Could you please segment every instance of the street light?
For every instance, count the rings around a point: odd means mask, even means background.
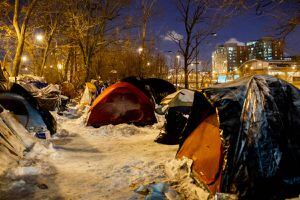
[[[147,62],[147,66],[150,66],[152,64],[149,62]]]
[[[63,67],[64,66],[60,63],[59,62],[57,66],[60,71]]]
[[[139,54],[141,54],[143,50],[142,46],[141,48],[140,46],[137,51],[138,51]]]
[[[23,55],[21,58],[22,62],[26,62],[28,59],[26,55]]]
[[[38,34],[36,35],[36,39],[38,42],[42,42],[44,40],[44,36],[42,34]]]

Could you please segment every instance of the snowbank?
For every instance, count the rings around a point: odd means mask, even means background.
[[[185,199],[199,199],[203,200],[212,198],[212,197],[207,189],[195,181],[192,177],[191,168],[193,162],[194,161],[185,157],[181,159],[174,159],[167,163],[166,166],[166,173],[172,182],[177,183],[173,185],[178,192],[185,196]]]
[[[158,123],[155,124],[151,126],[141,127],[136,126],[131,124],[127,124],[111,125],[102,126],[99,128],[90,127],[90,126],[86,127],[85,123],[87,115],[86,112],[79,118],[75,119],[68,119],[68,118],[57,115],[56,114],[56,119],[58,123],[58,134],[59,136],[60,132],[65,132],[65,130],[68,130],[69,134],[85,134],[102,136],[117,137],[122,136],[126,137],[139,134],[147,134],[155,132],[163,127],[164,123],[164,116],[156,115]]]

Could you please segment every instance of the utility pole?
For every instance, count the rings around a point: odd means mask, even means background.
[[[175,78],[176,84],[175,82],[176,86],[176,89],[178,89],[178,70],[180,67],[180,55],[177,55],[176,57],[178,62],[177,62],[176,66],[177,66],[175,70]]]
[[[198,45],[198,35],[196,38],[196,46],[197,44],[196,49],[196,89],[200,88],[199,87],[198,71],[198,56],[199,52]]]

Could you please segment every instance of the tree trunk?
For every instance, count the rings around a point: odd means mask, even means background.
[[[12,75],[15,77],[19,76],[18,75],[21,61],[21,57],[23,52],[24,42],[24,38],[25,40],[24,36],[20,36],[22,37],[18,38],[16,51],[15,56],[13,62],[13,70]]]
[[[189,81],[188,78],[189,80],[188,74],[189,76],[188,71],[188,64],[187,59],[185,56],[184,63],[184,81],[185,89],[188,89],[189,87]]]
[[[91,53],[92,52],[89,52],[86,60],[86,66],[85,64],[86,70],[85,82],[88,82],[90,80],[90,76],[91,66],[92,61],[91,56],[92,58]]]
[[[14,27],[18,38],[16,51],[13,63],[13,76],[16,77],[18,76],[21,60],[21,58],[23,51],[25,39],[25,35],[27,27],[28,21],[34,6],[38,0],[32,0],[27,9],[27,13],[26,11],[22,24],[20,29],[19,22],[20,15],[19,17],[20,8],[20,4],[19,0],[15,0],[14,7],[13,25]]]
[[[40,67],[39,74],[41,77],[43,74],[44,68],[47,60],[49,49],[52,39],[52,35],[50,35],[48,40],[47,41],[46,47],[44,51],[43,56],[42,63]]]
[[[64,81],[68,81],[68,73],[70,64],[70,60],[72,55],[72,48],[70,48],[68,54],[65,66],[64,75],[63,79]]]

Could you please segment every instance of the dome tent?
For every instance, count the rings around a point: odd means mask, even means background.
[[[176,92],[176,88],[170,83],[169,82],[162,79],[154,78],[150,78],[144,79],[131,76],[133,77],[128,77],[121,80],[122,82],[126,82],[131,84],[138,88],[139,89],[149,98],[154,100],[154,103],[159,104],[163,98],[172,93]]]
[[[99,127],[103,125],[114,124],[114,125],[122,123],[133,123],[137,125],[148,125],[152,124],[156,122],[154,111],[154,104],[150,100],[144,93],[134,86],[128,83],[124,82],[119,82],[109,87],[100,94],[95,100],[90,108],[86,124],[89,126]]]
[[[268,199],[275,198],[280,199],[299,195],[300,187],[300,131],[300,91],[293,86],[279,79],[269,76],[255,75],[257,76],[246,77],[233,82],[204,89],[200,92],[196,92],[191,114],[183,134],[180,148],[177,154],[177,158],[187,157],[193,159],[192,171],[195,178],[206,185],[211,193],[221,192],[237,194],[241,199]]]
[[[164,98],[161,102],[161,106],[162,113],[166,112],[165,113],[166,122],[165,125],[165,130],[160,133],[155,140],[155,142],[165,144],[177,144],[179,143],[179,139],[188,119],[194,99],[194,90],[182,89],[176,92],[169,95]],[[176,126],[173,125],[176,124]]]
[[[25,89],[20,85],[15,83],[14,83],[10,90],[10,93],[22,96],[30,105],[34,110],[38,111],[38,112],[41,116],[48,129],[52,135],[56,133],[57,128],[57,124],[54,118],[50,112],[44,108],[40,106],[40,105],[36,98],[35,98]]]
[[[161,105],[171,107],[191,107],[193,103],[194,97],[194,91],[192,90],[184,89],[180,89],[182,90],[178,90],[178,91],[167,96],[161,101]]]
[[[9,93],[4,93],[0,94],[0,103],[5,109],[11,111],[9,112],[13,113],[16,118],[28,131],[36,134],[36,136],[40,137],[45,138],[48,133],[50,137],[50,132],[47,128],[47,126],[43,118],[37,110],[33,107],[21,96],[15,94]]]

